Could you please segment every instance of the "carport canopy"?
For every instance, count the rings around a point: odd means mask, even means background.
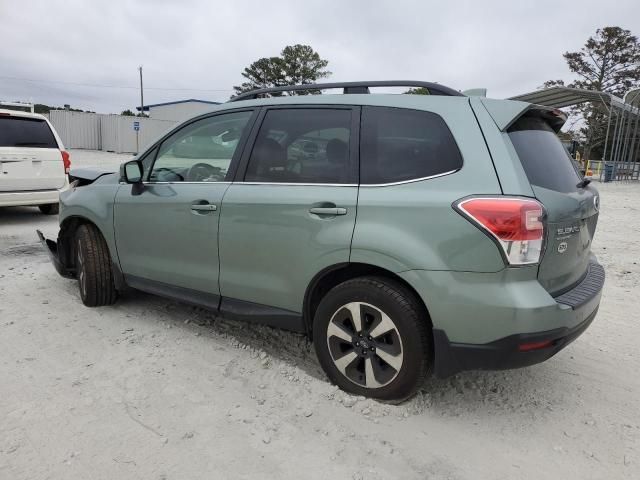
[[[598,106],[604,107],[607,112],[611,104],[622,107],[624,103],[622,99],[605,92],[560,86],[556,86],[515,96],[508,99],[515,100],[556,108],[560,108],[572,106],[587,102],[591,102]]]
[[[611,178],[616,179],[629,179],[638,180],[640,176],[640,164],[638,154],[640,150],[640,139],[638,135],[640,122],[640,89],[628,90],[623,99],[606,92],[561,86],[555,86],[515,96],[509,99],[556,108],[569,107],[589,102],[596,108],[604,112],[608,117],[604,147],[603,160],[613,163]],[[599,175],[602,177],[602,168]]]

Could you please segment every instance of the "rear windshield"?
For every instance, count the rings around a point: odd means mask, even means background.
[[[44,120],[13,116],[0,116],[0,147],[20,147],[43,148],[59,148],[48,124]]]
[[[532,185],[564,193],[576,191],[576,186],[581,180],[573,164],[572,160],[553,130],[541,117],[526,116],[521,118],[508,130],[508,134],[520,159],[529,180]]]

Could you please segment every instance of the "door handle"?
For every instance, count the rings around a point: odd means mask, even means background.
[[[216,211],[218,207],[214,204],[192,204],[191,206],[191,210],[196,211]]]
[[[339,207],[314,207],[309,209],[310,213],[318,215],[329,215],[333,216],[340,215],[347,215],[347,209]]]

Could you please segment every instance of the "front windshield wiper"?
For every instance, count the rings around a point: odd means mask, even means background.
[[[582,178],[584,179],[575,186],[578,188],[584,188],[591,183],[591,179],[586,178]]]
[[[17,142],[13,145],[16,146],[36,146],[49,145],[48,143],[42,142]]]

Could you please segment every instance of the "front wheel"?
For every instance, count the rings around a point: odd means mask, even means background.
[[[412,396],[422,383],[429,371],[431,360],[429,323],[426,312],[414,294],[400,283],[381,277],[361,277],[344,282],[330,290],[322,300],[316,312],[313,326],[314,344],[320,363],[330,379],[342,389],[350,393],[391,401],[400,401]]]
[[[100,232],[94,225],[84,224],[79,227],[76,234],[75,263],[81,298],[84,305],[91,307],[110,305],[117,300],[117,291],[115,287],[111,260],[106,242]]]

